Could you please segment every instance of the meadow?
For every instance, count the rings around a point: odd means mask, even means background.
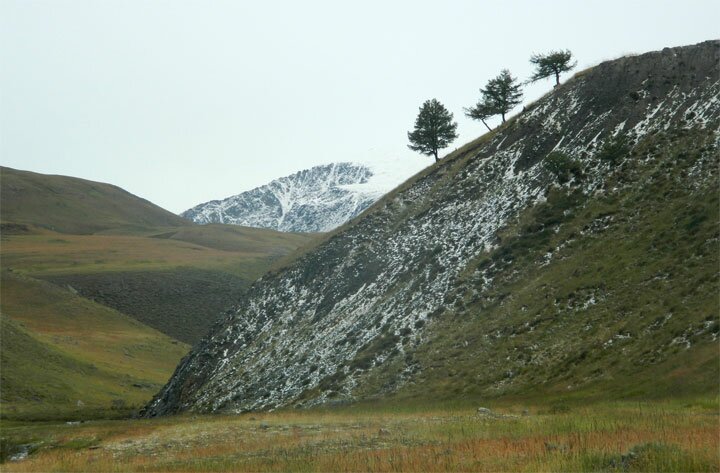
[[[38,229],[34,234],[4,235],[0,249],[3,268],[10,268],[34,276],[50,276],[60,274],[71,274],[136,271],[155,271],[186,267],[221,271],[251,280],[262,274],[267,268],[269,262],[287,255],[311,239],[312,235],[296,234],[285,234],[262,229],[233,228],[223,225],[210,225],[205,227],[171,228],[159,228],[144,234],[106,234],[84,235],[61,234]]]
[[[496,403],[484,404],[493,410],[478,414],[476,405],[435,406],[362,404],[332,408],[223,415],[186,415],[162,418],[68,423],[3,422],[3,454],[6,459],[23,451],[30,454],[23,460],[5,462],[3,472],[56,471],[394,471],[714,471],[720,470],[718,399],[702,398],[653,402],[605,402],[578,407],[560,403],[533,405]]]
[[[124,314],[76,295],[60,287],[10,272],[3,271],[0,275],[2,306],[0,329],[2,374],[0,416],[5,419],[59,419],[127,416],[132,410],[144,404],[165,382],[180,359],[188,350],[189,346],[157,331]]]

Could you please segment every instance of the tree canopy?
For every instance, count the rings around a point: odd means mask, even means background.
[[[434,156],[437,163],[438,159],[438,150],[445,148],[458,136],[456,133],[457,123],[453,121],[453,114],[448,111],[440,102],[435,99],[431,99],[424,102],[415,121],[415,126],[413,131],[408,133],[408,138],[410,142],[408,146],[411,150],[416,151],[429,156]]]
[[[492,112],[493,115],[500,114],[504,123],[506,114],[521,102],[522,98],[522,88],[520,83],[510,74],[509,70],[505,69],[498,76],[490,80],[485,87],[481,91],[483,98],[481,103],[483,104],[479,111]]]
[[[560,84],[559,79],[560,74],[571,70],[578,64],[573,60],[572,53],[568,50],[563,51],[551,51],[546,54],[535,54],[530,57],[530,62],[536,66],[536,71],[528,81],[535,82],[542,79],[555,76],[556,80],[556,86]]]
[[[474,106],[469,108],[464,108],[465,114],[468,117],[472,119],[481,121],[486,127],[489,131],[493,131],[488,125],[485,120],[497,114],[492,104],[486,100],[482,99]]]

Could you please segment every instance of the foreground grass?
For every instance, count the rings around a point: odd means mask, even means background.
[[[4,423],[2,433],[6,455],[20,443],[30,444],[31,455],[25,460],[3,464],[3,471],[438,471],[716,471],[720,469],[718,409],[717,400],[700,403],[626,403],[598,404],[563,412],[544,407],[500,406],[495,409],[504,416],[480,417],[473,408],[394,408],[348,407],[334,410],[282,411],[271,413],[251,413],[238,416],[185,416],[148,420],[97,421],[76,425],[58,424]]]

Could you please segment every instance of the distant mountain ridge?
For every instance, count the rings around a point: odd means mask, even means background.
[[[376,171],[366,164],[345,162],[317,166],[274,180],[267,184],[233,196],[200,204],[182,213],[182,216],[198,224],[219,223],[265,228],[288,232],[326,232],[338,227],[359,214],[405,178],[409,177],[408,172],[400,172],[396,178],[386,182],[376,182]]]

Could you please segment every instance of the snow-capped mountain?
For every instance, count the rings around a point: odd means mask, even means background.
[[[223,199],[200,204],[182,213],[183,217],[200,224],[221,223],[273,229],[290,232],[324,232],[332,230],[359,214],[390,190],[430,163],[424,159],[411,160],[390,160],[381,164],[344,162],[316,166],[276,180],[251,190]]]

